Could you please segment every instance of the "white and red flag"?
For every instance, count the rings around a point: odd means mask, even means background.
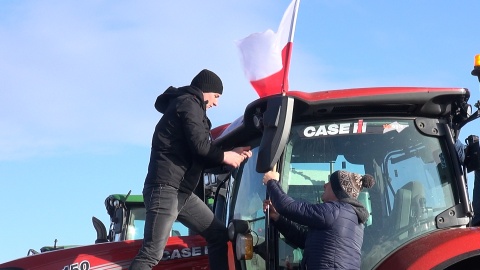
[[[276,33],[269,29],[262,33],[255,33],[235,42],[240,51],[244,71],[246,76],[260,97],[287,92],[289,90],[288,83],[288,74],[296,20],[300,0],[292,0],[284,14]]]

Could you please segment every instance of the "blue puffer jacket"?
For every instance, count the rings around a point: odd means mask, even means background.
[[[361,248],[363,241],[363,232],[364,228],[363,224],[368,218],[368,212],[358,200],[352,199],[345,199],[338,201],[317,204],[313,204],[305,202],[298,202],[286,195],[276,181],[269,181],[267,184],[267,190],[273,205],[281,217],[278,221],[274,222],[275,226],[286,238],[291,243],[299,247],[304,249],[302,264],[303,268],[308,270],[319,269],[360,269],[361,261]]]

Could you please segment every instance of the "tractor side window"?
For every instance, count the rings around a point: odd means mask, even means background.
[[[130,214],[127,233],[126,240],[130,240],[143,239],[144,233],[145,219],[146,211],[144,207],[140,207],[136,208],[130,208]],[[181,223],[177,221],[175,221],[172,228],[170,236],[185,236],[189,235],[188,228]]]
[[[425,136],[418,133],[412,133],[407,137],[399,137],[397,143],[408,146],[391,152],[386,155],[382,165],[382,176],[378,175],[377,188],[383,191],[383,202],[376,196],[372,199],[384,206],[383,215],[374,215],[374,225],[365,229],[362,251],[363,258],[362,263],[364,268],[372,267],[391,252],[403,244],[416,237],[436,229],[435,217],[442,212],[455,204],[453,192],[455,188],[452,184],[452,164],[443,157],[447,154],[444,147],[440,144],[437,138]]]
[[[252,156],[243,166],[243,170],[241,176],[241,180],[237,192],[233,192],[236,194],[236,205],[234,211],[234,219],[238,219],[247,220],[254,219],[260,216],[264,216],[263,209],[263,202],[266,193],[266,189],[262,182],[263,174],[256,172],[256,162],[258,155],[258,147],[252,150]]]
[[[130,209],[130,220],[128,226],[127,235],[126,239],[129,240],[139,239],[143,239],[144,228],[145,222],[145,208],[134,208]]]
[[[258,156],[258,147],[251,150],[253,155],[251,156],[243,166],[241,175],[241,179],[235,179],[236,175],[233,173],[234,181],[233,201],[232,205],[234,206],[233,219],[248,220],[250,223],[254,244],[256,246],[262,245],[265,241],[265,215],[263,211],[263,201],[266,195],[266,188],[262,182],[263,176],[264,175],[256,172],[256,163]],[[265,260],[258,254],[254,252],[253,259],[244,261],[246,269],[253,270],[260,270],[265,269]]]

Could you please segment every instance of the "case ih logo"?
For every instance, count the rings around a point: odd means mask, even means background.
[[[345,134],[366,133],[367,123],[362,120],[357,121],[359,122],[353,123],[343,123],[337,124],[321,125],[317,127],[313,126],[309,126],[304,129],[303,134],[306,138],[323,136],[340,135]]]
[[[185,258],[199,256],[208,254],[208,250],[206,246],[202,247],[189,247],[181,249],[166,250],[164,251],[162,261],[167,260]]]

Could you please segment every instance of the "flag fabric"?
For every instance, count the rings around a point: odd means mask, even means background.
[[[292,0],[284,14],[276,33],[269,29],[265,32],[252,34],[236,42],[240,52],[242,65],[246,76],[260,97],[287,92],[289,88],[288,85],[288,74],[296,20],[300,0]]]

